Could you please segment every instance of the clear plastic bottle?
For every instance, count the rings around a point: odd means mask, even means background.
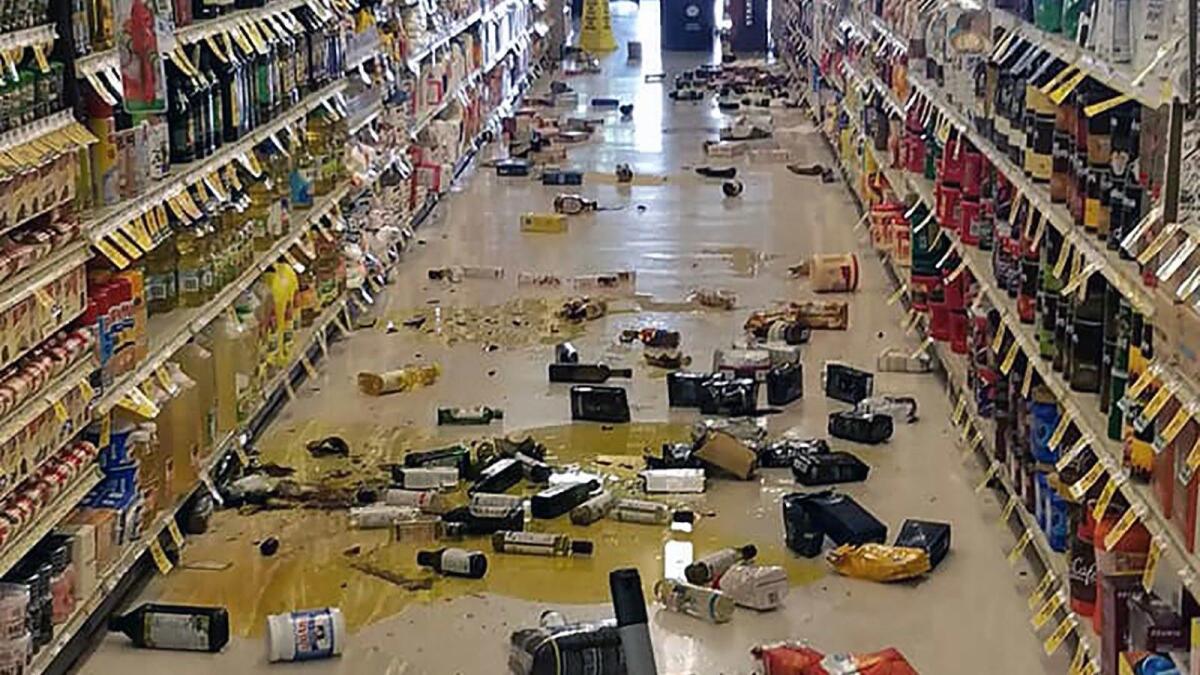
[[[714,623],[728,622],[732,618],[735,608],[735,602],[719,590],[703,587],[681,581],[662,579],[655,584],[654,591],[657,598],[667,609]]]

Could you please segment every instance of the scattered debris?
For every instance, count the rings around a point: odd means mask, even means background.
[[[701,166],[694,169],[697,174],[706,178],[727,179],[732,179],[736,178],[737,172],[737,167],[716,168],[705,166]]]
[[[723,181],[722,188],[723,194],[727,197],[731,198],[740,196],[744,190],[744,186],[742,182],[737,180]]]
[[[743,442],[728,433],[718,431],[708,434],[701,445],[695,450],[694,456],[707,464],[718,468],[742,480],[748,480],[754,473],[757,463],[757,454]]]
[[[827,557],[834,569],[840,574],[857,578],[882,582],[900,581],[914,578],[929,572],[932,568],[928,555],[923,549],[887,545],[875,543],[868,543],[860,545],[842,545],[830,552]]]
[[[567,229],[567,220],[563,214],[553,213],[525,213],[520,218],[520,228],[521,232],[538,233],[564,233]]]
[[[825,654],[803,644],[793,643],[779,643],[754,647],[751,651],[756,660],[760,661],[763,671],[772,675],[824,675],[829,672],[822,664],[835,664],[841,672],[859,675],[919,675],[916,671],[894,647],[871,654]]]
[[[571,411],[573,420],[615,423],[628,423],[631,418],[625,389],[620,387],[579,385],[571,387]]]
[[[358,373],[357,378],[358,388],[362,393],[372,396],[376,396],[405,391],[409,391],[432,385],[436,382],[441,373],[441,369],[439,363],[429,365],[408,365],[400,369],[378,373],[363,371]]]
[[[496,420],[503,419],[504,415],[503,410],[484,406],[480,406],[472,408],[437,408],[437,422],[439,426],[448,425],[487,425]]]
[[[629,164],[625,163],[616,165],[615,172],[616,179],[618,184],[627,184],[632,183],[635,174]]]
[[[691,357],[684,354],[678,349],[662,349],[648,348],[643,351],[643,358],[648,365],[661,368],[674,370],[680,368],[685,367],[691,363]]]
[[[857,257],[854,253],[843,253],[841,254],[817,254],[802,262],[789,267],[789,273],[794,277],[809,277],[813,291],[818,292],[852,292],[857,290],[860,282],[860,269]]]
[[[261,555],[265,557],[270,557],[279,551],[280,543],[276,537],[269,537],[261,541],[258,547]]]
[[[887,415],[880,415],[855,411],[841,411],[829,414],[828,431],[831,436],[855,442],[874,445],[885,442],[893,435],[893,422],[891,417]]]
[[[648,469],[641,472],[641,476],[644,482],[643,488],[648,493],[701,493],[705,491],[705,473],[703,469],[685,468],[672,468],[668,469]]]
[[[359,555],[362,550],[362,545],[356,544],[346,548],[342,550],[342,555],[349,557],[355,557]]]
[[[914,355],[898,348],[886,348],[877,356],[876,370],[880,372],[925,373],[932,372],[933,364],[933,359],[928,353],[922,351]]]
[[[350,454],[350,449],[345,440],[338,436],[329,436],[321,439],[310,441],[306,444],[306,448],[312,457],[328,457],[333,456],[348,457]]]
[[[619,107],[619,111],[622,117],[627,119],[631,118],[634,108],[634,104],[624,104]]]
[[[731,291],[724,289],[700,288],[692,291],[688,297],[689,301],[704,307],[726,310],[731,310],[735,308],[737,299],[736,295]]]
[[[604,300],[593,299],[588,296],[571,297],[563,302],[562,306],[558,313],[558,317],[575,322],[591,321],[607,315],[607,304]]]
[[[785,167],[793,174],[807,176],[822,176],[827,170],[822,164],[814,164],[805,166],[797,164],[789,164]]]
[[[654,586],[655,596],[667,610],[681,613],[714,623],[725,623],[732,619],[735,608],[735,602],[721,591],[716,589],[671,579],[660,579]]]
[[[778,309],[754,311],[744,325],[745,330],[757,334],[767,331],[772,323],[783,320],[811,329],[844,330],[848,329],[849,305],[843,301],[812,301],[798,303],[792,302]]]

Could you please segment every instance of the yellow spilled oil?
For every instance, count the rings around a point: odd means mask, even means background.
[[[776,494],[755,484],[711,480],[708,494],[665,501],[697,512],[693,532],[672,531],[666,527],[602,520],[589,526],[573,526],[567,517],[527,522],[528,530],[564,533],[595,542],[595,554],[590,557],[551,558],[495,554],[486,536],[446,542],[394,543],[386,530],[351,530],[346,512],[309,510],[268,511],[247,515],[228,510],[215,515],[206,534],[189,538],[181,567],[156,581],[156,593],[163,601],[226,606],[238,635],[261,635],[268,614],[319,606],[339,606],[354,629],[396,614],[410,604],[484,593],[550,603],[603,603],[609,600],[607,575],[615,567],[639,567],[648,593],[667,565],[673,569],[714,548],[757,543],[760,563],[784,565],[793,584],[811,583],[825,574],[824,564],[797,558],[784,548]],[[294,480],[351,488],[364,479],[382,476],[379,465],[400,460],[406,450],[435,447],[477,432],[461,429],[361,428],[312,422],[276,427],[261,440],[262,461],[295,468]],[[643,449],[689,438],[688,426],[658,422],[620,425],[571,424],[527,430],[547,447],[548,461],[565,469],[603,476],[608,488],[636,496],[636,466]],[[456,546],[484,551],[490,560],[486,579],[475,580],[441,577],[415,565],[417,550]],[[303,442],[333,433],[344,437],[353,449],[351,458],[311,458]],[[256,543],[272,535],[280,541],[279,551],[273,557],[262,557]],[[725,501],[740,504],[736,512],[725,512]],[[531,495],[537,488],[519,488]]]
[[[430,306],[398,313],[386,318],[398,326],[420,322],[417,326],[400,329],[440,340],[449,345],[461,343],[487,343],[509,348],[551,343],[573,338],[584,331],[583,324],[565,320],[556,315],[564,300],[560,297],[523,297],[497,305]]]

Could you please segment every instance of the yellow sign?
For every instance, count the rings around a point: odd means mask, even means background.
[[[1151,383],[1155,378],[1155,374],[1148,368],[1139,375],[1139,378],[1126,390],[1125,395],[1129,400],[1136,400],[1140,395]]]
[[[579,47],[585,51],[595,53],[613,51],[617,47],[612,30],[609,0],[584,0],[580,29]]]
[[[1082,498],[1101,477],[1104,473],[1104,465],[1097,461],[1070,489],[1071,493],[1078,498]]]
[[[1150,593],[1153,589],[1157,568],[1161,555],[1163,547],[1157,538],[1152,539],[1142,577],[1142,585],[1146,592]]]
[[[1039,583],[1035,588],[1029,597],[1027,605],[1031,612],[1044,601],[1044,596],[1050,589],[1056,578],[1051,570],[1047,570]]]
[[[1124,514],[1111,531],[1105,536],[1104,543],[1106,549],[1111,550],[1115,548],[1122,538],[1137,521],[1138,517],[1134,509],[1131,506]]]
[[[1031,620],[1032,625],[1035,629],[1041,629],[1050,619],[1058,608],[1063,605],[1063,594],[1056,592],[1048,598]]]
[[[151,543],[149,549],[155,564],[161,574],[167,574],[173,569],[173,565],[166,555],[159,541],[155,538]]]
[[[1093,510],[1093,517],[1097,520],[1101,520],[1106,513],[1118,486],[1116,478],[1111,477],[1108,481],[1097,499],[1096,503]]]
[[[1053,451],[1061,444],[1068,429],[1071,423],[1071,416],[1065,412],[1061,416],[1059,422],[1048,441],[1048,448]]]
[[[1000,365],[1001,374],[1007,375],[1011,370],[1015,362],[1019,349],[1018,344],[1014,338],[1013,344],[1011,344]]]
[[[175,519],[172,518],[168,521],[167,530],[173,542],[175,543],[176,547],[182,547],[184,543],[184,537]]]
[[[1023,399],[1029,397],[1032,385],[1034,368],[1032,360],[1028,360],[1027,367],[1024,374],[1021,391]]]
[[[1068,615],[1059,625],[1055,630],[1046,640],[1043,645],[1044,650],[1047,656],[1052,656],[1058,649],[1071,631],[1076,627],[1077,623],[1073,616]]]
[[[1031,542],[1034,535],[1031,530],[1026,530],[1018,540],[1012,551],[1008,555],[1008,561],[1010,565],[1014,565]]]
[[[1002,345],[1005,332],[1005,326],[1000,326],[997,330],[994,338],[991,344],[991,352],[998,354]]]
[[[1017,496],[1014,495],[1010,497],[1000,515],[1000,519],[1001,523],[1006,523],[1009,519],[1014,511],[1020,500]]]

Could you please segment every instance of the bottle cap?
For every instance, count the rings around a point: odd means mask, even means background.
[[[679,510],[672,513],[672,518],[673,522],[684,523],[695,523],[695,513],[690,510]]]
[[[576,540],[571,542],[571,553],[578,555],[592,555],[594,548],[593,542],[585,540]]]
[[[434,565],[437,559],[439,551],[418,551],[417,556],[417,564],[421,566],[430,567]]]
[[[752,544],[748,544],[739,548],[740,553],[744,559],[750,559],[754,558],[757,554],[757,547]]]

